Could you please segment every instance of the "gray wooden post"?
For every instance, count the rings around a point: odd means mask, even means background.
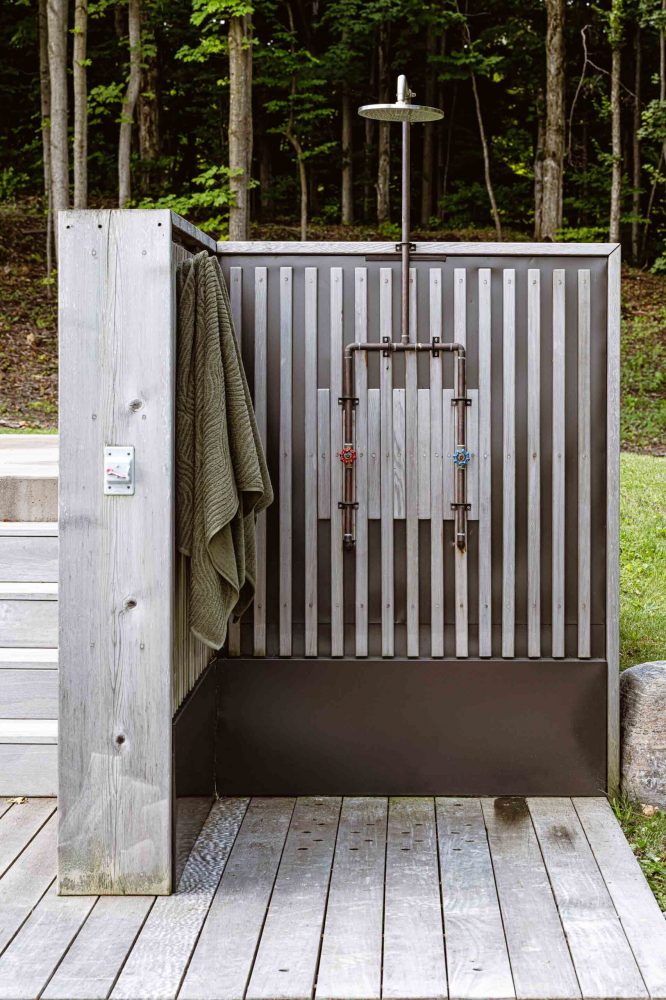
[[[92,211],[59,213],[60,450],[60,619],[59,884],[61,894],[169,893],[172,887],[171,862],[172,787],[171,712],[174,552],[174,302],[172,272],[172,217],[169,211]],[[103,448],[108,445],[134,445],[137,488],[133,496],[105,496],[103,485]]]

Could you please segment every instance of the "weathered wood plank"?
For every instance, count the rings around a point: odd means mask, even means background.
[[[154,896],[115,896],[99,898],[86,921],[42,994],[44,1000],[106,1000],[154,902]]]
[[[54,796],[58,791],[57,768],[57,747],[52,739],[49,746],[42,743],[11,743],[3,742],[0,734],[0,795],[19,795]]]
[[[521,1000],[547,997],[551,1000],[577,998],[581,995],[564,934],[526,802],[520,798],[482,799],[482,807],[488,836],[516,995]]]
[[[215,803],[189,858],[175,894],[156,900],[129,956],[111,995],[114,1000],[173,1000],[176,996],[244,815],[248,802],[244,799],[220,799]]]
[[[96,900],[96,896],[62,897],[57,894],[55,882],[32,912],[16,936],[0,958],[0,1000],[31,1000],[39,995],[90,912]]]
[[[621,402],[620,381],[620,336],[621,314],[620,288],[621,272],[621,251],[619,245],[611,254],[608,261],[607,310],[607,340],[606,445],[607,451],[606,478],[606,657],[608,664],[607,733],[608,763],[607,790],[609,795],[615,795],[619,787],[620,769],[619,699],[619,542],[620,520],[620,431],[619,418]]]
[[[0,881],[0,954],[2,953],[55,878],[56,870],[56,817],[51,816],[5,873]]]
[[[406,448],[406,424],[405,389],[395,387],[392,392],[393,398],[393,519],[405,520],[406,515],[406,465],[407,461]]]
[[[540,448],[541,435],[540,428],[540,402],[541,398],[540,375],[541,371],[540,348],[541,327],[540,320],[540,273],[538,269],[528,269],[527,285],[527,499],[527,644],[529,657],[539,657],[541,650],[541,619],[540,606],[541,584],[540,564],[541,560],[540,547],[541,500],[540,495],[540,467],[541,463]]]
[[[607,801],[601,798],[574,798],[574,806],[643,978],[651,997],[666,998],[666,922],[626,839]]]
[[[578,270],[578,576],[578,657],[587,658],[591,655],[591,440],[591,374],[590,341],[591,331],[590,270]]]
[[[390,354],[386,357],[380,356],[380,450],[381,558],[381,592],[382,656],[394,656],[394,518],[393,383],[392,358]],[[380,268],[379,337],[392,339],[392,268]]]
[[[330,480],[331,472],[330,447],[330,390],[326,388],[320,388],[317,393],[318,405],[318,518],[324,520],[331,518],[331,484]]]
[[[565,405],[566,378],[565,271],[557,268],[553,273],[552,363],[553,392],[552,417],[552,657],[563,657],[565,653],[565,532],[566,422]]]
[[[570,799],[554,798],[529,798],[528,804],[583,996],[596,998],[619,997],[636,998],[649,996],[605,884]]]
[[[479,325],[478,334],[479,389],[478,410],[478,461],[479,497],[478,514],[479,522],[478,563],[479,585],[479,657],[488,657],[492,655],[492,478],[491,448],[492,444],[491,389],[492,367],[491,288],[491,269],[480,267],[478,278]]]
[[[418,388],[417,393],[418,421],[418,497],[419,519],[430,519],[430,467],[431,463],[430,446],[430,390],[425,388]]]
[[[455,648],[457,657],[468,657],[468,549],[462,550],[454,543],[454,565],[455,613]],[[454,341],[466,346],[466,268],[455,268],[454,273]],[[458,425],[458,410],[456,406],[454,415],[455,435],[455,446],[463,445]],[[457,354],[453,363],[457,367],[459,363]]]
[[[528,256],[563,256],[609,257],[617,246],[613,243],[570,243],[494,242],[488,243],[457,241],[453,242],[424,242],[415,242],[415,253],[451,256]],[[217,247],[220,255],[243,254],[269,254],[273,255],[298,254],[322,254],[326,255],[355,254],[363,256],[370,254],[395,254],[395,242],[281,241],[219,241]]]
[[[313,994],[341,803],[339,798],[304,797],[297,800],[259,946],[246,995],[247,1000],[304,1000]]]
[[[476,799],[437,798],[436,807],[442,889],[449,995],[460,1000],[485,1000],[489,998],[513,998],[515,993],[490,854],[480,802]]]
[[[242,351],[242,300],[243,278],[243,268],[233,265],[230,269],[229,293],[233,325],[239,347]],[[228,655],[232,657],[239,656],[241,652],[241,630],[240,621],[229,620],[227,647]]]
[[[515,608],[515,270],[506,268],[503,272],[503,493],[502,516],[502,657],[514,657]]]
[[[368,518],[378,520],[381,516],[381,467],[380,390],[373,388],[368,390]]]
[[[30,599],[26,591],[24,599],[6,598],[0,592],[0,645],[7,647],[23,647],[27,646],[44,647],[54,647],[58,645],[58,605],[56,600]],[[25,584],[24,586],[36,587],[40,584]]]
[[[18,803],[0,818],[0,879],[55,811],[55,800],[51,799],[34,798],[22,803]]]
[[[46,582],[56,582],[58,577],[58,538],[51,535],[47,536],[32,535],[12,536],[0,535],[0,579],[19,581]]]
[[[357,656],[364,657],[368,655],[368,480],[369,473],[368,438],[368,400],[367,377],[368,360],[366,352],[356,352],[354,356],[355,394],[358,400],[355,415],[355,437],[357,456],[355,473],[357,508],[356,515],[355,575],[355,650]],[[367,341],[367,268],[357,267],[355,271],[355,342],[360,343]]]
[[[343,268],[331,268],[330,281],[330,348],[331,352],[330,379],[330,425],[331,443],[330,450],[331,472],[331,523],[330,546],[331,570],[331,656],[344,656],[344,613],[343,568],[342,511],[338,509],[338,504],[342,499],[342,464],[338,458],[342,447],[342,415],[339,399],[342,394],[342,375],[344,340],[343,329]]]
[[[292,649],[292,454],[292,401],[293,389],[292,380],[293,316],[292,267],[280,267],[280,449],[279,472],[279,656],[290,656]]]
[[[316,656],[318,649],[318,549],[317,545],[318,529],[317,500],[317,404],[318,300],[318,271],[316,267],[307,267],[305,271],[305,388],[305,552],[305,656]]]
[[[387,838],[382,997],[397,1000],[447,997],[447,987],[434,803],[430,798],[396,798],[390,800]]]
[[[258,432],[266,452],[267,449],[267,267],[257,267],[255,271],[254,360],[254,406]],[[256,524],[256,573],[255,596],[253,606],[253,647],[255,656],[262,656],[266,654],[266,553],[267,547],[266,524],[266,511],[258,513]]]
[[[0,718],[27,719],[56,719],[58,714],[58,670],[46,670],[8,669],[0,668]]]
[[[437,429],[442,427],[443,416],[442,407],[442,358],[430,358],[430,423],[431,433],[430,456],[430,484],[431,488],[430,511],[430,544],[431,556],[430,563],[431,585],[431,656],[436,657],[444,656],[444,563],[443,540],[443,459],[444,441],[437,441]],[[431,342],[435,337],[442,341],[442,271],[438,268],[431,268],[429,272],[429,330]]]
[[[66,894],[101,892],[168,892],[171,887],[171,821],[172,775],[171,740],[175,570],[173,463],[175,375],[175,303],[170,212],[159,210],[61,212],[59,222],[60,443],[60,715],[62,726],[60,746],[59,840],[60,890]],[[102,448],[110,442],[135,445],[137,492],[130,498],[103,495],[101,476]]]
[[[345,798],[343,802],[334,859],[316,988],[316,1000],[375,1000],[381,996],[383,908],[387,812],[387,801],[383,798]]]
[[[405,361],[405,504],[406,530],[406,593],[407,615],[407,657],[419,657],[419,538],[418,509],[419,505],[418,458],[418,370],[416,354],[407,354]],[[415,268],[410,268],[410,342],[416,343],[418,338],[417,272]]]
[[[179,996],[180,1000],[237,1000],[244,997],[262,930],[295,803],[291,798],[253,798],[250,803],[227,863],[193,954]]]

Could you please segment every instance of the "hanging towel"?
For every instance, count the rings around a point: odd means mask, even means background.
[[[178,550],[189,558],[188,599],[191,632],[213,649],[219,649],[225,641],[230,616],[240,617],[254,597],[256,574],[255,515],[273,501],[273,492],[232,321],[229,296],[218,261],[203,251],[177,266],[178,335],[177,340],[176,429],[176,538]]]

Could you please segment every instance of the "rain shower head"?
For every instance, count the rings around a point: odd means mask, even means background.
[[[409,99],[414,96],[408,87],[405,76],[401,75],[398,79],[397,94],[397,101],[393,104],[375,104],[362,106],[357,110],[360,116],[371,119],[389,122],[413,123],[418,122],[431,122],[441,119],[445,113],[439,109],[430,107],[411,104]]]

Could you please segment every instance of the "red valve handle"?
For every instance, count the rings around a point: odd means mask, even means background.
[[[339,458],[344,465],[349,466],[355,462],[357,458],[356,450],[350,445],[344,445],[339,454]]]

